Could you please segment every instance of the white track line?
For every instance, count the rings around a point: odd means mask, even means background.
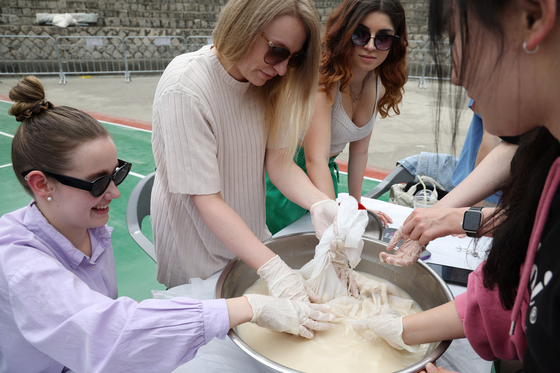
[[[4,132],[0,131],[0,135],[3,135],[8,137],[13,138],[14,136]]]
[[[130,175],[140,178],[144,178],[145,176],[146,175],[142,175],[134,172],[129,172]]]
[[[363,179],[366,179],[374,181],[380,182],[383,180],[378,179],[365,176],[364,175]],[[347,172],[341,171],[339,171],[340,174],[344,174],[347,175]]]
[[[1,164],[0,169],[3,168],[12,166],[11,162],[10,164],[2,165]]]

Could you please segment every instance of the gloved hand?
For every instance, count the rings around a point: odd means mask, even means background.
[[[408,236],[402,233],[401,226],[396,232],[387,246],[386,252],[380,252],[380,261],[383,263],[387,263],[399,267],[412,265],[414,263],[419,259],[420,255],[425,249],[425,245],[419,245],[418,241],[413,240]],[[403,242],[394,254],[386,253],[393,250],[402,238]]]
[[[329,255],[330,253],[331,262],[333,266],[338,277],[344,286],[350,293],[353,297],[358,298],[359,294],[358,287],[355,280],[354,276],[354,272],[352,268],[348,265],[348,259],[346,253],[344,249],[344,241],[339,239],[331,240]]]
[[[277,255],[257,270],[257,274],[265,281],[270,295],[280,298],[285,298],[309,303],[310,301],[317,303],[320,299],[307,284],[302,276],[291,268]]]
[[[339,206],[337,202],[333,200],[327,199],[328,200],[323,200],[316,203],[311,206],[310,211],[313,226],[316,232],[317,239],[321,239],[324,232],[330,225],[335,224],[334,229],[335,235],[338,235],[338,230],[336,224],[336,217],[338,210]]]
[[[335,317],[330,311],[330,307],[324,304],[308,304],[301,302],[278,298],[257,294],[245,294],[253,310],[253,317],[250,321],[260,326],[282,332],[286,332],[304,337],[309,339],[313,338],[315,330],[327,330],[330,326],[328,322],[334,321]]]
[[[353,325],[354,329],[359,332],[370,330],[386,341],[390,345],[395,349],[404,350],[414,353],[419,351],[420,345],[410,346],[405,344],[402,338],[403,329],[402,316],[397,312],[393,310],[390,306],[386,304],[379,308],[379,310],[372,316],[366,319],[356,321]]]

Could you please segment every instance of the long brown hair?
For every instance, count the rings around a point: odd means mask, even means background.
[[[96,120],[80,110],[64,106],[54,106],[46,100],[43,86],[37,77],[27,76],[9,91],[9,97],[14,103],[7,114],[15,116],[17,121],[21,122],[13,138],[11,152],[13,168],[18,180],[29,195],[33,196],[33,192],[21,173],[34,169],[63,173],[70,168],[72,153],[79,145],[91,140],[110,137],[108,131]]]
[[[391,109],[397,114],[401,114],[398,105],[401,101],[407,79],[406,62],[406,53],[408,44],[405,13],[399,0],[345,0],[332,13],[327,20],[326,29],[322,41],[323,49],[321,59],[321,73],[319,83],[322,91],[326,92],[328,98],[332,101],[331,91],[336,82],[340,81],[340,91],[346,89],[351,83],[353,76],[351,65],[351,57],[354,46],[351,40],[352,34],[358,26],[360,22],[368,13],[378,11],[387,14],[395,27],[395,35],[399,36],[398,41],[392,46],[386,59],[376,70],[386,91],[384,95],[378,100],[377,109],[382,118],[386,117]]]

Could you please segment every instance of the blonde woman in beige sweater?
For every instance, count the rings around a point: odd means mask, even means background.
[[[219,271],[235,256],[257,271],[267,284],[271,295],[306,301],[317,299],[302,278],[261,242],[271,237],[265,223],[265,168],[273,183],[292,201],[312,212],[312,220],[318,236],[332,223],[338,207],[336,203],[312,184],[306,175],[292,160],[298,139],[306,128],[312,115],[317,87],[320,50],[320,24],[311,0],[229,0],[213,33],[214,45],[175,58],[166,69],[157,87],[153,110],[153,148],[157,169],[152,196],[151,209],[158,268],[158,281],[170,287],[186,283],[193,277],[206,278]]]

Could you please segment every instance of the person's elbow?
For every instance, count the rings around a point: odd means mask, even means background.
[[[369,150],[367,146],[364,146],[356,144],[357,145],[351,146],[354,144],[350,144],[349,151],[349,157],[352,159],[359,159],[364,157],[368,157],[368,152]]]
[[[328,168],[328,161],[329,161],[328,157],[317,155],[310,155],[309,158],[306,154],[306,167],[308,171],[308,172],[312,172],[315,170],[319,170]]]

